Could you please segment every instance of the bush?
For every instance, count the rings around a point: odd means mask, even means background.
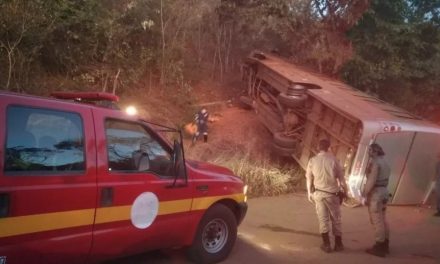
[[[304,188],[303,185],[304,173],[300,167],[296,166],[283,167],[279,164],[273,162],[268,159],[261,161],[254,161],[250,159],[248,155],[242,155],[239,153],[235,155],[225,152],[224,154],[220,154],[214,159],[209,161],[229,168],[248,185],[248,197],[271,196],[293,192],[300,188]]]

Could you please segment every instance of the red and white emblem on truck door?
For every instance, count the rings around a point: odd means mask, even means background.
[[[157,197],[154,193],[150,192],[144,192],[137,197],[134,202],[131,209],[131,221],[134,226],[140,229],[144,229],[150,226],[154,221],[158,213],[159,206],[159,202]]]

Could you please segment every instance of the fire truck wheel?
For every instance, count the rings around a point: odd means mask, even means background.
[[[296,143],[297,142],[295,138],[286,136],[281,132],[275,132],[273,135],[273,140],[274,144],[279,146],[282,147],[288,148],[290,149],[295,147]]]
[[[280,93],[277,98],[281,105],[282,105],[289,108],[298,108],[304,106],[304,104],[307,98],[307,96],[306,94],[298,95],[287,95],[283,93]]]
[[[274,143],[273,145],[272,143],[272,152],[278,156],[283,157],[291,157],[295,150],[294,148],[288,148],[280,146]]]
[[[224,205],[220,204],[216,204],[209,208],[203,217],[198,227],[197,232],[192,245],[188,248],[188,254],[190,259],[197,263],[216,263],[225,259],[229,254],[232,249],[237,237],[237,221],[232,211]]]
[[[247,96],[240,96],[239,100],[240,106],[241,107],[245,109],[248,109],[249,110],[253,108],[253,102],[251,98]]]

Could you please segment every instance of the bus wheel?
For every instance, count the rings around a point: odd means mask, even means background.
[[[288,148],[281,146],[278,145],[274,143],[272,145],[272,152],[278,156],[283,157],[290,157],[294,154],[295,150],[294,148]]]
[[[232,211],[227,207],[221,204],[216,204],[207,210],[200,223],[199,224],[195,238],[192,245],[188,248],[188,254],[190,259],[197,263],[216,263],[225,259],[231,251],[236,240],[237,234],[237,221]]]
[[[290,148],[288,149],[294,148],[297,142],[297,141],[295,138],[284,135],[284,133],[280,132],[275,132],[273,135],[273,140],[274,144],[279,146],[281,147]]]
[[[277,98],[281,105],[282,105],[289,108],[299,108],[304,106],[305,102],[307,99],[307,95],[305,94],[291,95],[287,95],[283,93],[280,93]]]

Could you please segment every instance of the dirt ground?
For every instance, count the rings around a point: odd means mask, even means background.
[[[201,81],[193,87],[187,95],[183,94],[179,95],[167,92],[157,93],[141,90],[126,94],[120,104],[123,109],[129,105],[135,105],[139,110],[139,115],[147,120],[172,127],[180,126],[192,122],[195,112],[205,106],[210,114],[211,120],[209,124],[209,136],[208,143],[204,144],[201,136],[196,145],[191,145],[191,136],[186,133],[184,138],[185,148],[187,158],[206,161],[214,159],[218,153],[233,150],[249,154],[256,160],[266,159],[270,157],[270,151],[271,135],[259,121],[253,110],[242,108],[238,99],[241,94],[241,81],[231,77],[228,83],[220,84],[210,81]]]
[[[440,217],[432,217],[433,209],[410,206],[389,206],[387,215],[391,230],[390,241],[390,248],[391,254],[385,259],[366,254],[364,250],[373,244],[373,229],[370,224],[366,207],[348,208],[342,207],[343,225],[343,238],[346,250],[341,252],[327,254],[322,252],[319,248],[321,240],[318,230],[318,224],[313,205],[308,202],[304,193],[268,198],[258,198],[249,200],[249,211],[243,224],[240,228],[240,239],[260,249],[261,256],[254,262],[248,262],[241,253],[243,246],[239,243],[232,254],[232,258],[224,263],[355,263],[359,264],[380,263],[440,263]]]
[[[207,81],[203,81],[194,86],[192,92],[194,106],[192,107],[195,111],[204,106],[210,114],[208,143],[204,144],[201,136],[196,145],[190,145],[191,137],[187,136],[186,152],[189,158],[201,160],[212,160],[219,153],[232,150],[239,152],[250,154],[255,159],[262,159],[266,158],[271,154],[266,151],[271,139],[271,135],[259,122],[253,110],[249,109],[243,109],[238,99],[242,91],[241,80],[232,77],[228,83],[218,84]],[[193,121],[191,120],[185,120],[185,123]]]
[[[313,264],[317,263],[336,264],[382,264],[436,264],[440,263],[440,218],[432,216],[434,209],[409,206],[389,206],[387,216],[391,231],[390,240],[390,254],[385,258],[376,257],[365,253],[365,249],[374,244],[373,229],[369,221],[366,207],[348,208],[342,207],[343,227],[343,241],[346,249],[341,252],[324,253],[320,249],[321,238],[318,229],[318,223],[313,204],[308,202],[305,192],[274,197],[253,198],[248,201],[249,209],[244,221],[239,227],[237,241],[229,257],[221,263],[228,264],[277,264],[300,263]],[[166,250],[162,251],[152,252],[112,262],[112,264],[123,264],[128,263],[137,264],[146,263],[169,264],[189,264],[183,250]]]
[[[270,154],[270,150],[271,134],[259,122],[255,113],[251,110],[246,110],[237,106],[224,104],[210,111],[213,122],[210,122],[209,129],[208,142],[204,143],[201,136],[196,144],[192,145],[190,141],[191,137],[187,137],[186,148],[187,157],[194,159],[205,160],[212,159],[216,154],[231,150],[250,154],[254,159],[259,160],[269,158]]]

